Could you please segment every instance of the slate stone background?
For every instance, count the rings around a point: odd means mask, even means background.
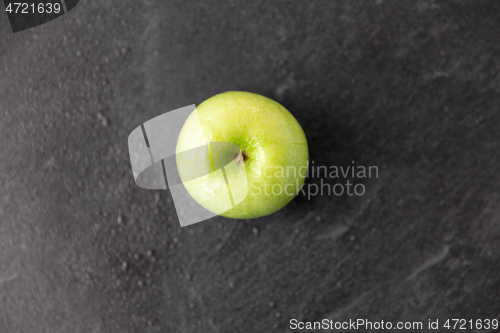
[[[0,332],[290,332],[289,319],[309,321],[327,318],[338,321],[361,318],[377,321],[422,321],[453,318],[500,318],[500,174],[500,4],[497,0],[347,1],[147,1],[99,0],[82,2],[68,14],[36,28],[13,34],[5,14],[0,15]],[[380,177],[362,180],[367,192],[363,197],[336,196],[298,197],[282,211],[261,219],[240,221],[218,218],[180,229],[169,192],[141,190],[133,183],[126,138],[136,126],[161,113],[195,103],[226,90],[244,90],[263,94],[284,104],[302,124],[309,141],[311,159],[321,165],[378,165]]]

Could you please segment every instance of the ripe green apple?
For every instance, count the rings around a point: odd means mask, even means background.
[[[306,137],[299,123],[287,109],[277,102],[263,96],[248,92],[230,91],[213,96],[202,103],[190,114],[183,126],[179,135],[176,148],[176,162],[180,178],[189,194],[202,206],[215,214],[238,219],[256,218],[273,213],[281,209],[295,197],[302,186],[307,175],[308,157],[308,149]]]

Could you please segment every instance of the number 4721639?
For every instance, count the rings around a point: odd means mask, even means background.
[[[61,10],[61,5],[58,3],[53,3],[40,3],[36,5],[35,4],[21,3],[9,3],[6,8],[6,12],[10,13],[19,14],[36,14],[34,13],[42,14],[46,13],[49,14],[54,13],[58,14]]]
[[[496,330],[499,326],[499,322],[498,319],[479,319],[475,320],[457,319],[447,319],[443,327],[447,329],[460,330],[478,330],[485,329],[487,330],[492,329]]]

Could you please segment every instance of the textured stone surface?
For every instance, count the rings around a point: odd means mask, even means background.
[[[34,29],[12,34],[6,15],[0,15],[0,148],[0,332],[290,332],[288,320],[349,319],[364,318],[384,321],[500,317],[500,173],[500,3],[496,1],[281,1],[223,2],[85,0],[65,16]],[[269,217],[244,222],[218,218],[180,229],[169,193],[143,190],[134,185],[128,156],[127,135],[138,125],[161,113],[195,103],[226,90],[247,90],[265,95],[284,104],[304,126],[314,163],[326,165],[378,165],[380,177],[365,180],[366,193],[363,197],[347,196],[298,197],[285,209]]]

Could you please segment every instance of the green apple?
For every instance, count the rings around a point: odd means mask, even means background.
[[[277,102],[263,96],[248,92],[230,91],[213,96],[202,103],[190,114],[182,128],[178,138],[176,149],[176,162],[180,178],[189,194],[202,206],[215,214],[231,218],[243,219],[259,217],[274,213],[282,208],[294,198],[302,186],[307,175],[308,157],[308,149],[306,137],[299,123],[287,109]]]

